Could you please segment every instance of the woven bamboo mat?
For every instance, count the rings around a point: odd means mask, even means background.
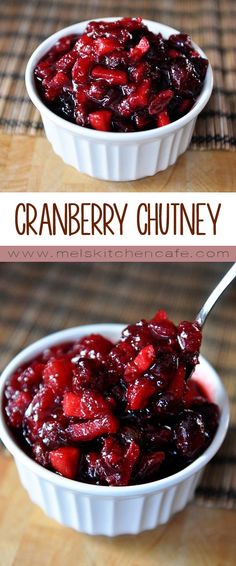
[[[235,120],[236,116],[236,77],[235,73],[236,33],[236,7],[235,0],[167,0],[88,0],[27,0],[9,0],[1,4],[0,31],[0,71],[1,83],[0,106],[0,126],[4,132],[37,135],[43,135],[42,124],[38,113],[29,100],[24,85],[24,73],[27,60],[37,45],[49,35],[63,27],[84,19],[93,19],[97,17],[128,15],[134,17],[141,16],[168,24],[182,31],[187,31],[191,36],[205,51],[214,69],[215,88],[209,104],[198,120],[191,147],[203,149],[220,149],[235,150],[236,142]]]
[[[25,346],[51,332],[68,327],[87,323],[102,322],[122,322],[127,323],[145,317],[151,317],[158,307],[165,308],[176,323],[181,319],[192,319],[207,295],[227,268],[227,264],[98,264],[10,264],[0,264],[0,371],[12,357]],[[231,425],[225,442],[219,453],[208,466],[197,493],[196,503],[203,505],[236,508],[236,349],[236,286],[232,286],[212,314],[205,328],[202,352],[220,373],[229,394],[231,405]]]

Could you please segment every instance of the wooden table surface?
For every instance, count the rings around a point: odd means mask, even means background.
[[[48,141],[43,137],[0,134],[0,183],[1,191],[25,191],[40,192],[69,191],[73,192],[101,191],[158,192],[184,192],[188,191],[197,192],[215,192],[235,191],[235,180],[236,152],[224,151],[197,151],[189,150],[179,158],[176,164],[165,171],[159,173],[155,176],[132,182],[120,183],[96,180],[78,172],[73,168],[64,164],[62,160],[55,155]]]
[[[50,519],[36,506],[31,503],[26,493],[20,484],[12,457],[5,452],[0,455],[0,566],[114,566],[147,566],[231,566],[235,565],[236,545],[235,539],[236,521],[236,513],[231,510],[210,509],[198,506],[193,503],[189,504],[185,510],[175,515],[169,523],[154,530],[143,533],[137,536],[122,536],[111,539],[99,536],[94,537],[83,535],[61,525]]]

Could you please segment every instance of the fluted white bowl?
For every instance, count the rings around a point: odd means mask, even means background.
[[[6,447],[14,457],[21,481],[33,502],[37,504],[52,518],[67,526],[88,534],[114,536],[124,534],[136,534],[167,522],[174,513],[183,509],[192,498],[196,487],[205,466],[218,450],[223,441],[227,430],[229,418],[229,405],[227,395],[220,379],[213,367],[202,357],[195,376],[199,383],[203,383],[212,400],[219,405],[221,413],[219,426],[213,441],[203,454],[187,467],[178,473],[160,480],[140,485],[117,487],[91,485],[62,477],[46,469],[27,456],[16,443],[6,423],[3,408],[3,395],[6,381],[17,367],[35,357],[45,349],[59,343],[78,339],[91,333],[99,333],[116,342],[119,338],[124,325],[114,324],[97,324],[86,326],[81,326],[61,331],[48,336],[34,343],[26,348],[13,359],[2,373],[0,387],[0,436]]]
[[[81,172],[100,179],[114,181],[125,181],[134,180],[155,174],[174,164],[180,154],[185,152],[190,142],[197,117],[209,100],[213,86],[213,77],[212,68],[209,64],[202,91],[193,107],[185,116],[170,124],[162,127],[140,132],[123,133],[98,131],[73,124],[58,116],[46,107],[40,98],[35,85],[34,76],[34,70],[37,63],[56,42],[59,38],[71,34],[83,33],[89,21],[85,21],[70,26],[59,31],[52,35],[40,44],[30,58],[26,70],[26,87],[31,100],[40,112],[44,126],[46,135],[54,150],[66,163],[73,166]],[[161,33],[166,38],[175,33],[180,33],[175,29],[153,21],[143,20],[150,30],[156,33]],[[193,42],[194,47],[202,57],[206,57],[205,53]],[[119,18],[101,18],[106,21],[113,21]]]

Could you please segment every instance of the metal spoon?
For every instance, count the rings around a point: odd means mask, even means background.
[[[205,323],[207,318],[215,304],[223,293],[227,288],[236,276],[236,263],[234,263],[217,285],[211,293],[203,305],[196,317],[195,321],[199,326],[201,330]],[[190,378],[195,370],[195,366],[189,365],[186,372],[186,379]]]
[[[207,318],[215,304],[223,293],[233,280],[236,276],[236,263],[234,263],[217,285],[205,302],[198,314],[195,320],[202,329],[203,326]]]

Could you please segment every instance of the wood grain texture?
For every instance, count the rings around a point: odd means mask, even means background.
[[[17,191],[47,192],[60,191],[83,192],[114,191],[121,192],[125,191],[134,192],[173,192],[177,191],[182,192],[190,191],[194,192],[235,191],[236,187],[235,179],[236,153],[223,151],[188,151],[180,157],[175,165],[156,175],[138,181],[122,183],[100,181],[79,173],[73,168],[64,164],[62,160],[55,155],[48,141],[44,138],[25,136],[0,134],[0,185],[1,191]]]
[[[63,527],[47,517],[41,510],[30,502],[18,479],[15,465],[11,457],[4,452],[0,457],[0,566],[63,566],[67,564],[74,566],[106,566],[144,566],[168,566],[172,565],[179,566],[233,566],[235,557],[236,545],[235,541],[236,515],[233,511],[216,509],[214,510],[196,506],[193,502],[183,511],[175,516],[168,524],[157,529],[137,536],[122,536],[111,539],[104,537],[92,537],[78,533],[70,529]]]

